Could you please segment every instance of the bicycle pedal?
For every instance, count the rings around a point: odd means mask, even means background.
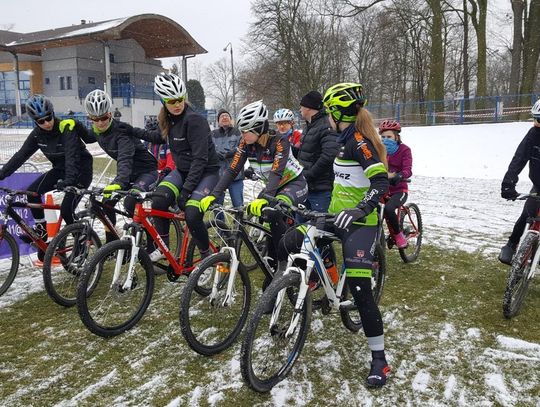
[[[166,272],[168,280],[171,282],[177,282],[178,278],[179,280],[180,275],[175,274],[174,269],[173,267],[169,265]]]

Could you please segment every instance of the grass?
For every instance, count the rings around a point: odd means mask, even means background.
[[[369,353],[364,335],[353,335],[343,328],[337,315],[325,316],[315,315],[306,346],[288,379],[277,386],[271,394],[257,394],[243,384],[239,371],[239,344],[219,355],[209,358],[194,353],[185,343],[179,329],[178,308],[183,279],[177,284],[168,283],[164,276],[157,277],[155,295],[145,316],[134,329],[121,336],[107,340],[94,336],[84,328],[75,309],[64,309],[55,305],[44,292],[34,294],[0,311],[0,399],[7,405],[143,405],[217,405],[221,406],[274,405],[340,405],[424,403],[447,404],[483,404],[524,405],[537,403],[540,392],[540,376],[536,368],[540,355],[520,354],[520,350],[501,349],[496,336],[501,335],[536,343],[540,343],[540,285],[537,278],[532,284],[521,313],[510,321],[502,317],[501,305],[506,276],[505,268],[493,259],[487,259],[480,254],[425,247],[417,264],[403,264],[395,251],[389,252],[389,271],[381,306],[385,321],[386,347],[394,372],[387,386],[379,390],[368,390],[362,385],[369,365]],[[500,385],[489,385],[500,374],[508,394],[501,394]],[[260,281],[259,271],[251,276]]]

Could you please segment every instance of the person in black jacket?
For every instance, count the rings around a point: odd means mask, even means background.
[[[140,129],[136,129],[136,137],[155,143],[168,143],[177,168],[164,178],[155,190],[166,197],[153,197],[152,208],[164,210],[176,202],[180,208],[185,211],[186,222],[191,234],[195,241],[202,257],[207,257],[210,253],[208,232],[203,220],[203,214],[200,210],[200,200],[212,190],[218,181],[219,161],[211,135],[210,128],[206,119],[195,111],[186,101],[187,92],[185,84],[178,75],[162,73],[156,76],[154,83],[154,91],[161,98],[162,106],[158,116],[159,131],[147,131]],[[168,243],[169,220],[164,219],[157,219],[155,225],[163,240]],[[165,256],[157,249],[150,256],[153,261],[158,261]]]
[[[533,118],[533,125],[519,145],[510,163],[501,185],[501,194],[502,198],[510,200],[515,200],[519,195],[516,190],[519,175],[527,163],[529,163],[529,177],[533,184],[531,194],[540,191],[540,99],[533,106],[531,110]],[[524,231],[528,218],[536,216],[540,205],[540,201],[530,198],[525,201],[523,210],[515,225],[507,243],[503,246],[499,255],[499,259],[502,263],[510,265],[520,239]]]
[[[111,99],[104,91],[97,89],[88,94],[85,99],[85,108],[92,123],[92,132],[85,141],[89,143],[97,142],[106,153],[117,162],[117,174],[113,181],[104,189],[103,198],[110,198],[114,190],[126,190],[130,188],[142,191],[149,191],[151,185],[155,183],[158,177],[157,168],[157,160],[146,148],[141,141],[133,137],[133,127],[126,123],[112,119],[111,106]],[[124,207],[128,213],[133,213],[135,205],[135,200],[127,196],[124,200]],[[106,211],[114,225],[116,220],[115,213],[111,210]],[[106,242],[116,239],[114,235],[106,230]],[[116,201],[110,201],[113,207]]]
[[[52,169],[38,177],[27,189],[41,195],[48,191],[70,185],[87,188],[92,180],[92,157],[81,140],[87,133],[86,129],[80,122],[70,119],[62,121],[55,117],[52,101],[43,95],[35,94],[26,101],[26,111],[29,116],[36,124],[19,151],[0,169],[0,181],[12,174],[30,158],[39,149],[52,164]],[[73,223],[73,213],[80,198],[72,193],[66,193],[61,206],[61,215],[67,224]],[[47,240],[47,232],[43,209],[31,208],[35,223],[34,229],[43,240]],[[28,201],[34,203],[41,203],[41,197],[29,196]],[[38,252],[38,256],[44,254]]]
[[[316,91],[310,91],[300,101],[300,111],[307,124],[302,135],[297,157],[304,168],[303,174],[307,181],[309,190],[306,205],[310,209],[322,212],[327,212],[330,202],[334,178],[333,163],[338,151],[337,135],[330,125],[322,103],[322,95]]]

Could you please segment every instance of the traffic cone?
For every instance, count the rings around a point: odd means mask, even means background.
[[[53,210],[45,210],[45,217],[47,228],[47,233],[49,238],[53,238],[57,233],[59,228],[57,211]],[[51,193],[46,193],[46,204],[54,205],[54,201],[53,197]]]

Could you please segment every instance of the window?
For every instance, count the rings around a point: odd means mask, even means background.
[[[46,77],[45,80],[45,84],[48,85],[50,84],[50,78]]]
[[[72,78],[71,76],[67,76],[66,79],[67,84],[66,88],[69,90],[73,89],[72,88]]]
[[[115,59],[114,54],[110,53],[109,54],[109,62],[111,63],[115,63]]]
[[[96,81],[95,78],[96,77],[88,77],[88,84],[90,84],[94,85]]]
[[[63,77],[59,77],[60,83],[60,90],[65,90],[65,78]]]

